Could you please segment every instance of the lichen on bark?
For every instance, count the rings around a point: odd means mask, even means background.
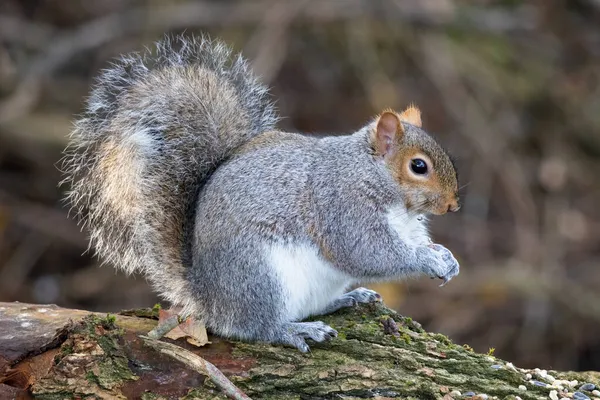
[[[99,398],[125,398],[119,389],[125,381],[138,379],[127,365],[129,361],[119,342],[123,333],[122,329],[117,326],[115,317],[108,315],[104,318],[93,315],[89,315],[72,328],[67,338],[61,345],[58,353],[54,356],[53,364],[47,374],[34,382],[31,389],[33,396],[43,399],[101,397]]]

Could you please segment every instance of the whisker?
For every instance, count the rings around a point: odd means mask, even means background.
[[[426,206],[431,205],[431,201],[428,199],[426,199],[422,201],[413,205],[412,206],[409,210],[408,208],[406,212],[404,215],[412,211],[416,211]]]
[[[470,185],[473,182],[469,182],[459,187],[458,190],[459,191]]]
[[[400,217],[407,215],[412,212],[420,212],[422,208],[431,204],[431,200],[430,199],[426,199],[424,200],[419,202],[411,205],[412,206],[407,208],[401,213],[394,214],[397,216]]]

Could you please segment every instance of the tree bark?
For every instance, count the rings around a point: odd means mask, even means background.
[[[456,345],[443,335],[425,332],[419,324],[379,304],[370,304],[319,318],[339,331],[339,337],[325,344],[312,344],[310,354],[302,354],[294,349],[262,344],[250,344],[209,337],[211,343],[199,348],[191,345],[182,339],[171,341],[212,363],[251,399],[392,399],[448,399],[456,398],[541,399],[553,398],[553,389],[557,397],[586,398],[600,397],[593,386],[600,387],[600,372],[563,372],[520,369],[491,355],[474,353],[468,346]],[[116,315],[99,314],[47,305],[35,305],[19,303],[0,303],[0,399],[34,397],[44,399],[80,398],[195,399],[226,399],[225,395],[210,380],[190,367],[146,345],[140,335],[144,335],[156,325],[157,310],[148,309],[124,311]]]

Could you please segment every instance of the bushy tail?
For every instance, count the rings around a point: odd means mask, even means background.
[[[187,224],[192,221],[195,197],[204,179],[238,147],[260,133],[273,129],[277,119],[273,104],[269,101],[267,88],[258,82],[241,56],[232,57],[231,50],[223,44],[204,37],[200,39],[169,38],[159,43],[145,54],[134,54],[123,57],[99,76],[82,116],[76,123],[63,163],[67,184],[71,186],[67,199],[91,234],[91,245],[103,261],[111,263],[129,273],[136,271],[144,273],[159,292],[168,300],[185,305],[184,269],[189,262],[189,230]]]

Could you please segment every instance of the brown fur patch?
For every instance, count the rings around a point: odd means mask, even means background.
[[[330,247],[327,243],[323,235],[319,233],[319,231],[315,222],[311,221],[308,226],[307,231],[308,235],[312,238],[314,242],[318,247],[323,258],[328,261],[332,263],[334,262],[334,258],[333,253]]]
[[[388,162],[394,177],[397,181],[405,190],[410,192],[406,199],[407,205],[410,208],[418,209],[436,214],[443,214],[447,212],[449,207],[453,209],[458,207],[458,201],[456,193],[456,181],[448,178],[447,174],[454,174],[454,172],[436,168],[436,160],[424,153],[422,149],[418,147],[410,146],[405,147],[400,146],[397,151]],[[417,175],[411,171],[410,167],[411,161],[416,158],[423,159],[426,163],[428,167],[428,174],[423,176]]]
[[[249,153],[255,150],[262,148],[269,147],[276,144],[291,140],[297,140],[299,135],[280,131],[270,131],[261,134],[253,138],[249,141],[235,150],[234,154],[239,155]]]
[[[399,116],[402,121],[406,122],[418,127],[422,127],[421,112],[415,105],[411,105],[405,109]]]
[[[122,143],[117,143],[116,140],[111,140],[102,144],[100,150],[99,165],[100,178],[104,180],[104,187],[101,194],[104,198],[101,203],[106,204],[110,204],[119,215],[127,219],[134,218],[137,211],[135,205],[140,204],[141,195],[140,186],[136,183],[140,181],[143,167],[143,161],[138,158],[135,151]]]

